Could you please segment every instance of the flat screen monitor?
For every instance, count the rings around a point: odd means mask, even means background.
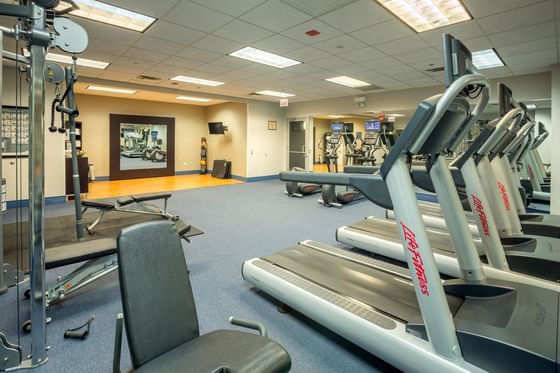
[[[209,130],[209,134],[214,135],[226,134],[225,133],[225,129],[223,123],[224,122],[209,122],[208,125]]]
[[[343,132],[344,130],[344,123],[333,123],[332,122],[331,127],[332,132]]]
[[[365,122],[365,130],[369,132],[380,132],[381,130],[381,122],[378,120],[369,120]]]
[[[344,123],[344,132],[347,133],[352,133],[354,132],[353,128],[353,123]]]

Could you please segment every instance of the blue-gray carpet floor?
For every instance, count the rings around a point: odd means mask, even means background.
[[[186,260],[190,270],[194,295],[196,300],[201,333],[222,328],[235,328],[228,324],[228,316],[233,315],[263,322],[267,327],[270,337],[282,344],[290,353],[293,363],[293,372],[359,372],[385,371],[392,368],[371,355],[298,313],[281,314],[277,311],[275,301],[244,281],[240,272],[243,261],[250,258],[267,255],[306,239],[312,239],[327,243],[335,243],[335,229],[341,225],[351,223],[368,215],[382,215],[383,211],[364,199],[341,209],[321,207],[317,202],[318,195],[310,196],[301,199],[289,198],[283,194],[283,184],[276,180],[251,183],[174,192],[169,202],[171,211],[205,232],[202,236],[193,237],[191,244],[184,244]],[[54,305],[46,311],[54,320],[47,328],[49,351],[49,361],[37,371],[42,372],[110,372],[112,368],[115,317],[122,310],[117,274],[113,273],[68,297],[64,302]],[[16,291],[13,287],[9,293],[0,297],[0,331],[6,332],[11,341],[15,341],[17,328]],[[92,315],[96,315],[90,335],[85,341],[63,339],[64,330],[83,324]],[[47,216],[72,214],[73,204],[47,206]],[[76,266],[67,266],[47,271],[47,279],[51,280],[68,272]],[[122,368],[131,367],[126,342],[123,347]],[[28,305],[21,301],[20,322],[28,318]],[[21,341],[25,352],[29,353],[29,336],[24,336]],[[6,217],[5,222],[13,221],[14,209]]]

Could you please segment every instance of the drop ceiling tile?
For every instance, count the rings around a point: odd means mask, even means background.
[[[305,63],[321,59],[329,58],[329,55],[323,51],[313,47],[305,47],[300,49],[299,49],[286,53],[286,56]]]
[[[255,76],[254,74],[240,69],[235,69],[217,76],[217,79],[224,79],[219,81],[233,81],[231,82],[237,81],[241,81]]]
[[[179,67],[185,69],[190,69],[195,68],[203,64],[199,61],[191,60],[181,57],[173,56],[165,60],[163,63],[172,66]]]
[[[434,79],[429,77],[424,77],[426,78],[414,79],[408,79],[407,78],[406,83],[414,87],[424,87],[435,86],[440,85],[440,82]]]
[[[312,65],[324,68],[330,68],[344,66],[351,64],[346,60],[337,56],[330,56],[327,58],[321,59],[311,62]]]
[[[71,19],[85,28],[88,34],[89,38],[101,40],[117,44],[120,44],[128,46],[137,41],[142,35],[141,33],[110,25],[75,17]]]
[[[185,45],[188,45],[204,36],[204,33],[193,29],[181,26],[168,22],[162,20],[158,20],[143,34],[153,37],[166,40]]]
[[[182,0],[170,11],[162,19],[181,25],[188,25],[188,27],[205,32],[211,32],[231,21],[232,17],[219,12],[189,1]]]
[[[314,19],[309,21],[291,28],[282,32],[282,34],[291,38],[310,45],[330,39],[342,35],[343,33],[337,29],[328,25],[327,24],[316,19]],[[313,36],[309,36],[304,33],[311,30],[315,30],[320,32],[320,34]]]
[[[160,63],[151,68],[149,71],[158,71],[162,74],[174,76],[181,74],[185,74],[184,73],[189,70],[185,68],[184,67],[171,65],[163,63]],[[150,75],[152,74],[148,74],[146,75]]]
[[[199,61],[204,62],[208,62],[214,60],[219,57],[223,55],[223,54],[210,51],[193,47],[187,47],[176,54],[177,56]]]
[[[286,71],[302,75],[314,73],[323,70],[322,68],[314,66],[310,64],[306,63],[302,63],[297,65],[291,66],[284,69]]]
[[[408,36],[414,35],[415,33],[401,22],[397,20],[391,20],[353,32],[350,35],[367,44],[373,46],[393,40],[399,39]]]
[[[512,56],[508,56],[502,59],[506,62],[506,65],[520,65],[532,63],[538,63],[541,67],[545,67],[558,62],[556,50],[549,50],[538,52],[529,53]]]
[[[398,63],[399,64],[395,64],[390,67],[382,68],[376,70],[379,71],[379,72],[392,77],[397,78],[402,74],[406,73],[415,72],[415,70],[409,66],[404,64]]]
[[[394,55],[394,57],[401,61],[410,65],[416,65],[416,63],[426,61],[432,61],[436,60],[441,62],[442,58],[441,53],[436,50],[437,49],[431,48],[427,48],[419,50],[413,51],[400,54]]]
[[[476,18],[480,18],[518,8],[533,4],[537,1],[533,0],[490,0],[492,1],[484,0],[463,0],[464,4],[472,16]]]
[[[429,44],[433,46],[442,46],[442,33],[448,33],[461,40],[476,38],[484,35],[476,20],[471,20],[456,24],[424,32],[418,34],[421,38]],[[492,2],[490,1],[484,0],[487,2]]]
[[[485,49],[489,49],[493,47],[493,45],[490,40],[486,37],[481,37],[467,40],[463,40],[463,42],[471,52],[472,52]]]
[[[290,38],[277,34],[272,36],[253,44],[254,47],[273,53],[280,54],[297,49],[304,47],[304,44]]]
[[[547,22],[531,26],[499,33],[491,34],[488,37],[492,42],[495,47],[504,46],[527,41],[531,41],[551,37],[556,37],[556,25],[554,21],[550,22]]]
[[[318,48],[333,55],[338,55],[344,53],[350,52],[361,49],[367,47],[366,45],[358,40],[347,35],[343,35],[338,37],[315,44],[314,47]]]
[[[319,17],[322,21],[339,29],[347,33],[369,26],[377,24],[394,18],[393,16],[381,6],[375,2],[370,0],[359,0],[357,1]]]
[[[259,27],[243,21],[239,20],[235,20],[214,31],[215,35],[244,44],[251,44],[258,41],[263,39],[272,35],[271,32]]]
[[[131,58],[137,58],[145,60],[152,62],[158,63],[170,57],[168,55],[135,47],[131,47],[122,55]]]
[[[388,56],[376,49],[371,47],[366,47],[360,49],[345,53],[339,55],[339,56],[352,62],[356,62],[358,63],[367,61],[379,58],[384,58]]]
[[[158,18],[162,17],[165,14],[177,3],[177,0],[160,0],[156,1],[150,0],[136,0],[132,1],[128,0],[112,0],[108,1],[113,5],[122,7],[126,9],[132,10],[146,15]]]
[[[311,19],[310,16],[294,8],[279,1],[267,1],[243,15],[239,18],[259,26],[275,32],[280,32]]]
[[[503,78],[508,77],[513,75],[507,66],[495,68],[486,69],[482,70],[482,72],[487,78],[494,79]]]
[[[144,75],[160,78],[162,80],[167,80],[176,75],[178,75],[169,71],[165,72],[161,71],[160,70],[157,66],[153,68],[145,71],[143,74]],[[143,84],[158,84],[161,82],[159,81],[144,81]]]
[[[107,55],[118,56],[122,55],[129,47],[125,45],[121,44],[112,43],[107,41],[102,40],[93,38],[89,38],[88,42],[88,46],[87,50],[90,51],[99,52]]]
[[[248,65],[240,68],[243,70],[259,75],[257,74],[265,74],[270,73],[276,70],[276,68],[269,66],[261,64],[255,63],[251,63]]]
[[[185,47],[180,44],[160,39],[158,39],[145,35],[144,35],[133,45],[139,48],[170,55],[173,55]]]
[[[134,69],[141,69],[145,70],[150,68],[156,64],[156,62],[144,60],[142,59],[124,56],[123,56],[114,61],[113,64],[116,64],[120,66],[129,66]]]
[[[220,12],[225,13],[231,16],[237,17],[266,1],[266,0],[204,0],[191,0],[193,1],[207,7],[211,8]]]
[[[397,83],[393,83],[390,87],[387,88],[394,90],[400,90],[413,88],[412,86],[403,82],[395,82]]]
[[[251,64],[251,62],[246,60],[241,59],[239,58],[226,55],[227,56],[222,56],[215,59],[210,62],[214,64],[227,67],[231,69],[236,69]]]
[[[199,66],[194,70],[199,71],[201,71],[207,73],[215,74],[219,74],[227,72],[232,70],[233,69],[227,67],[210,63],[206,63]]]
[[[361,73],[356,73],[354,77],[357,79],[370,83],[372,83],[375,81],[382,79],[387,78],[387,76],[377,71],[371,70],[367,70],[369,71],[359,72]]]
[[[351,64],[353,65],[349,65],[337,67],[332,67],[331,70],[341,75],[353,76],[357,73],[367,71],[370,69],[368,68],[358,64]]]
[[[528,67],[521,65],[517,66],[510,66],[510,69],[515,76],[527,75],[532,74],[547,72],[551,72],[551,67]]]
[[[501,32],[508,30],[514,30],[520,28],[546,22],[555,19],[555,2],[552,0],[537,3],[537,4],[509,11],[496,14],[491,16],[478,19],[478,22],[483,31],[488,34]]]
[[[371,69],[376,69],[385,68],[396,65],[400,64],[400,62],[396,59],[391,57],[387,57],[385,58],[381,58],[372,60],[361,63],[360,64]]]
[[[378,45],[377,48],[387,54],[392,55],[400,54],[406,52],[414,51],[429,48],[429,45],[425,42],[418,36],[414,35]]]
[[[528,42],[518,43],[502,47],[496,48],[500,56],[505,57],[515,55],[522,53],[526,53],[537,52],[547,50],[551,50],[556,48],[556,37],[551,37],[547,38]]]
[[[208,35],[203,38],[192,44],[193,47],[195,47],[215,52],[221,55],[226,55],[239,49],[245,46],[243,44],[235,42],[219,37],[212,35]]]

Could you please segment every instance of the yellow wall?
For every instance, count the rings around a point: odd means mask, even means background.
[[[322,139],[325,132],[330,132],[331,127],[330,126],[331,120],[325,119],[313,118],[313,125],[315,129],[315,140],[314,159],[314,163],[318,163],[320,158],[324,164],[324,159],[322,159],[323,151],[319,148],[319,144],[321,141],[321,147],[324,149],[325,144],[322,143]]]
[[[243,103],[224,103],[207,107],[206,112],[206,120],[209,122],[223,122],[228,128],[226,135],[212,135],[206,136],[208,141],[208,154],[209,166],[211,169],[214,159],[225,159],[232,162],[232,174],[238,176],[247,177],[247,160],[246,156],[247,140],[247,104]]]
[[[96,176],[109,176],[109,113],[122,114],[175,117],[175,171],[194,170],[199,168],[200,154],[200,138],[207,135],[206,109],[201,106],[186,105],[124,99],[90,95],[77,95],[76,99],[80,109],[80,116],[78,120],[83,123],[82,132],[82,146],[90,162],[95,165]],[[213,152],[209,149],[210,155]]]

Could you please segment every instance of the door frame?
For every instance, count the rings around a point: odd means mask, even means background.
[[[301,121],[304,123],[305,135],[305,168],[308,172],[313,170],[313,139],[309,132],[313,132],[308,129],[313,128],[313,122],[312,117],[293,117],[286,119],[286,130],[285,134],[286,142],[286,169],[288,169],[290,164],[289,162],[290,156],[290,121]]]

